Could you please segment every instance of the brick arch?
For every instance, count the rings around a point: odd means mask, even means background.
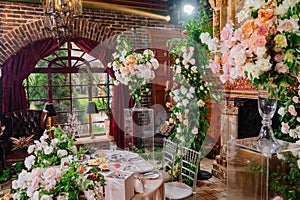
[[[0,65],[2,65],[10,56],[15,54],[22,48],[27,46],[34,42],[48,38],[54,36],[43,28],[43,20],[39,20],[31,23],[23,24],[17,28],[6,34],[0,39]],[[96,22],[80,19],[76,19],[71,34],[73,38],[77,38],[77,37],[90,39],[99,42],[103,41],[116,33],[118,30],[112,31],[109,27]],[[124,27],[120,30],[120,31],[124,31]]]

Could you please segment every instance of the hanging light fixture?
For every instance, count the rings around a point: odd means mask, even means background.
[[[72,23],[74,20],[74,18],[82,15],[82,0],[41,0],[42,3],[44,8],[44,25],[45,29],[51,32],[55,35],[57,39],[62,38],[64,38],[70,35],[70,31],[72,27]]]

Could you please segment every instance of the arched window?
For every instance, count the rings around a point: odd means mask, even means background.
[[[44,58],[38,62],[34,70],[28,78],[23,82],[26,90],[29,107],[36,109],[43,109],[45,104],[48,102],[53,102],[57,115],[53,119],[55,126],[66,126],[66,123],[71,123],[73,119],[70,118],[76,116],[76,119],[80,122],[82,130],[76,135],[77,137],[88,136],[92,133],[97,135],[105,133],[104,121],[108,118],[107,114],[110,110],[111,102],[113,91],[113,84],[102,63],[97,59],[83,52],[73,43],[68,41],[52,54],[49,56]],[[99,114],[94,114],[90,118],[86,112],[85,114],[85,109],[89,101],[95,102],[99,111]],[[92,127],[88,126],[92,123]]]

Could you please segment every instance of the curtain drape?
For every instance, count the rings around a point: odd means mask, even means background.
[[[124,115],[124,105],[129,101],[126,101],[125,94],[127,94],[124,90],[125,87],[123,85],[119,85],[114,87],[112,103],[111,107],[110,126],[110,133],[112,133],[118,147],[123,148],[124,148],[124,133],[123,129]],[[108,62],[111,60],[111,56],[113,52],[113,50],[88,39],[82,38],[78,38],[74,40],[75,44],[83,51],[100,60],[106,68],[107,73],[113,78],[115,78],[113,70],[107,67]]]
[[[27,103],[25,91],[24,87],[22,84],[24,79],[28,77],[34,68],[38,61],[44,57],[49,55],[58,48],[57,41],[52,39],[46,39],[42,41],[37,42],[32,45],[22,49],[17,53],[9,58],[2,66],[2,81],[3,89],[2,108],[2,112],[6,112],[18,110],[27,108]]]
[[[22,84],[24,79],[28,77],[33,70],[38,61],[54,52],[59,47],[57,42],[54,38],[49,38],[35,43],[32,45],[21,49],[17,54],[10,57],[2,66],[3,93],[2,104],[2,112],[8,112],[27,108],[27,101],[24,87]],[[112,103],[112,108],[110,126],[110,131],[113,135],[118,147],[123,148],[124,146],[124,134],[123,130],[124,112],[124,90],[124,86],[120,85],[114,88]],[[85,38],[77,38],[72,40],[81,50],[100,60],[106,67],[109,61],[110,61],[113,50],[104,46],[99,45],[99,43]],[[114,74],[112,69],[108,68],[106,70],[111,77],[115,78]]]

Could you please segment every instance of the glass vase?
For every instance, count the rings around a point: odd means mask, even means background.
[[[262,125],[257,139],[255,143],[254,144],[261,152],[267,156],[269,156],[274,153],[276,152],[280,145],[279,144],[274,136],[273,130],[271,124],[272,126],[272,119],[276,111],[277,105],[277,92],[276,88],[271,88],[271,86],[268,90],[261,88],[258,89],[258,107],[259,113],[262,118]]]

